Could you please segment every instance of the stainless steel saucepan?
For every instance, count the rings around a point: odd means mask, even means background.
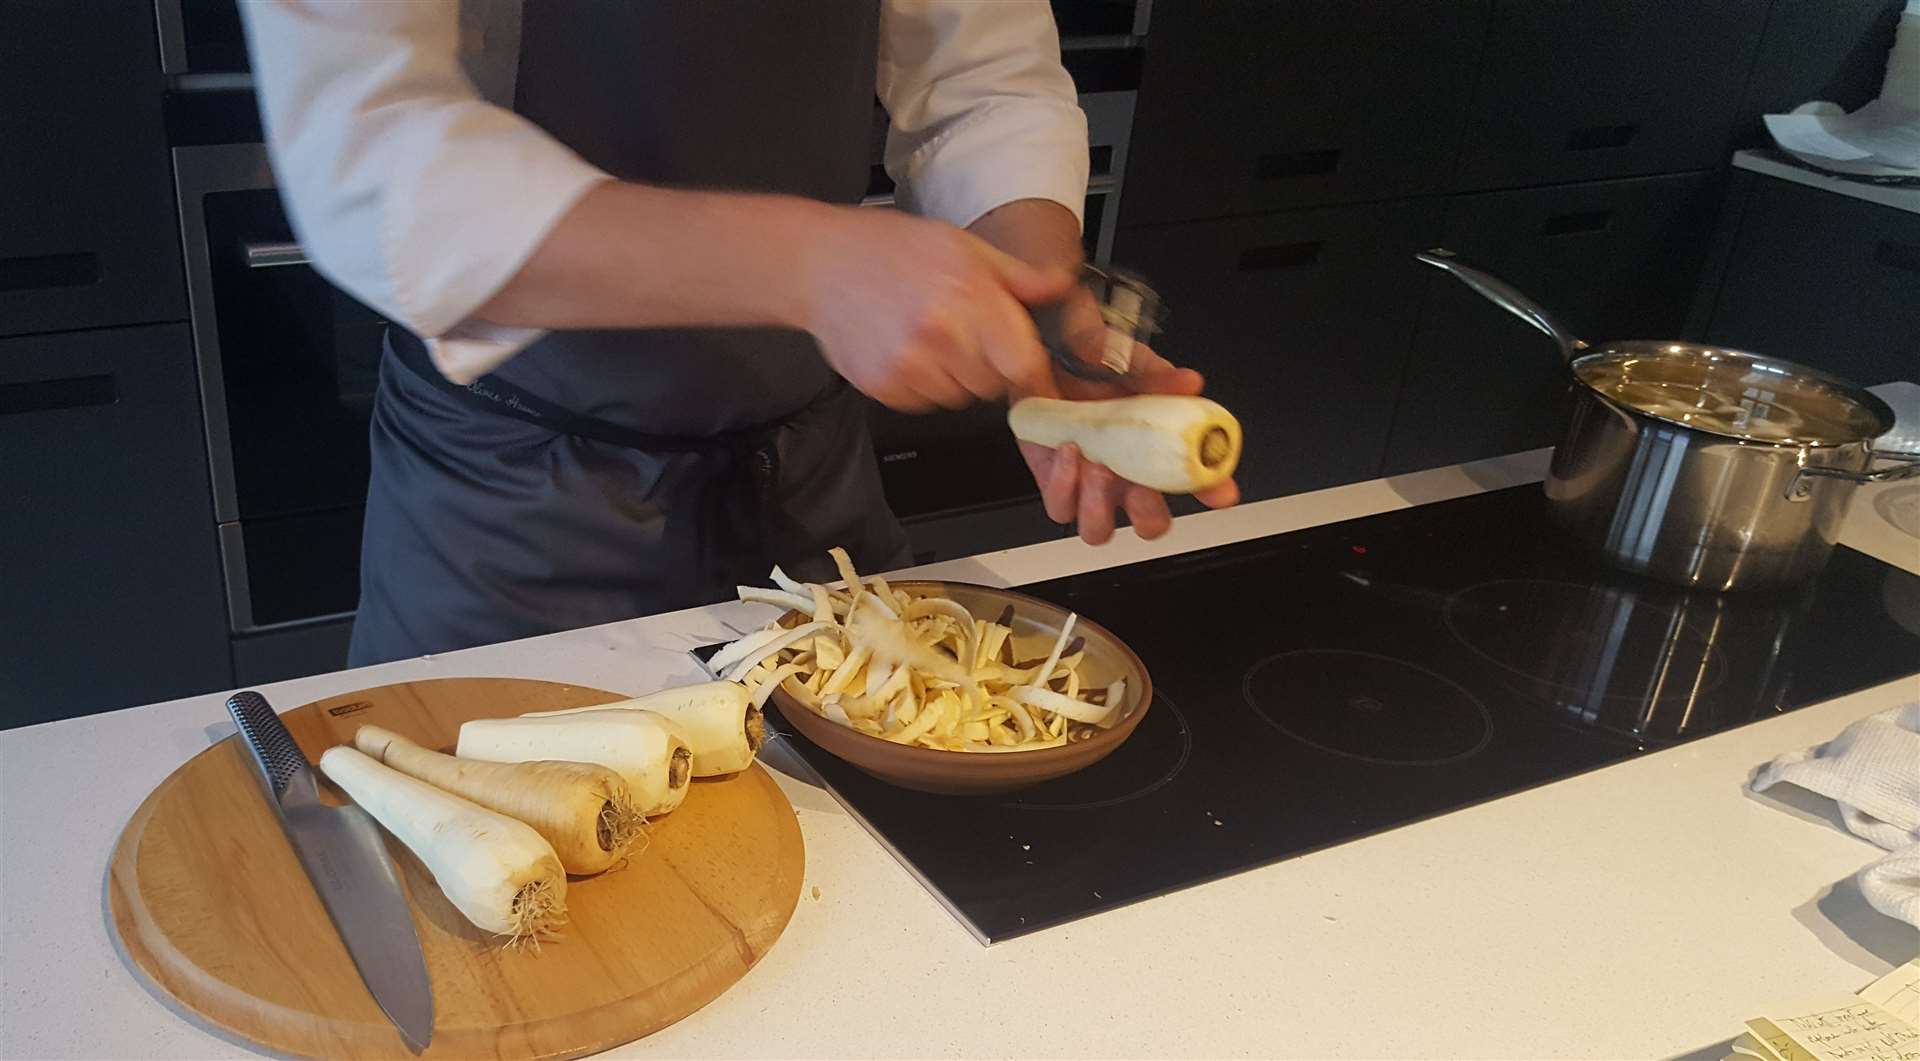
[[[1567,433],[1553,456],[1545,488],[1555,520],[1621,568],[1671,583],[1713,590],[1765,589],[1807,579],[1825,565],[1858,484],[1920,476],[1920,454],[1876,452],[1874,440],[1894,428],[1895,414],[1877,395],[1811,367],[1744,352],[1675,341],[1634,341],[1592,346],[1568,333],[1545,309],[1503,281],[1438,249],[1417,255],[1557,341],[1574,377],[1575,406]]]

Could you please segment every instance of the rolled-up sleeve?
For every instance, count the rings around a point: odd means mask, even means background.
[[[496,326],[473,318],[474,312],[508,282],[572,205],[606,175],[518,114],[484,101],[459,66],[459,0],[364,2],[341,0],[248,0],[242,7],[272,164],[296,234],[317,270],[337,285],[427,340],[437,365],[453,380],[469,382],[539,336],[540,331]]]
[[[1051,200],[1068,207],[1082,222],[1089,166],[1086,122],[1071,79],[1060,63],[1058,35],[1047,0],[884,0],[877,88],[891,121],[884,160],[902,207],[964,227],[1002,203],[1031,198]]]

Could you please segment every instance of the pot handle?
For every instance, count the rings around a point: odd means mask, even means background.
[[[1894,458],[1899,462],[1879,468],[1860,471],[1831,467],[1807,467],[1800,469],[1788,486],[1785,499],[1791,502],[1805,502],[1811,495],[1813,484],[1811,480],[1817,478],[1837,479],[1859,484],[1892,482],[1920,476],[1920,458],[1903,457]],[[1886,454],[1872,454],[1869,462],[1875,457],[1890,456]]]
[[[1415,254],[1418,261],[1448,272],[1492,303],[1504,309],[1555,340],[1566,360],[1571,361],[1590,345],[1574,336],[1553,318],[1545,308],[1506,282],[1482,270],[1464,263],[1452,252],[1443,248],[1436,248]]]

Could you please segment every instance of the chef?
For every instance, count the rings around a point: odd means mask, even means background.
[[[857,389],[897,410],[923,411],[1022,394],[1098,397],[1099,388],[1053,374],[1028,311],[1075,295],[1088,156],[1086,131],[1046,0],[466,0],[248,0],[243,9],[271,158],[298,237],[321,273],[392,320],[371,427],[372,464],[351,662],[358,665],[556,631],[717,600],[777,563],[802,577],[831,578],[824,551],[843,544],[863,570],[906,564],[906,536],[883,500]],[[1026,450],[1049,515],[1096,545],[1109,539],[1119,510],[1149,539],[1170,525],[1166,501],[1063,448]],[[874,91],[890,115],[885,158],[907,212],[862,209]],[[1137,389],[1197,394],[1202,380],[1141,348],[1136,355]],[[1201,498],[1214,506],[1234,501],[1231,483]]]

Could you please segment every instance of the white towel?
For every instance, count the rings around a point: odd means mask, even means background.
[[[1758,771],[1748,785],[1756,793],[1784,781],[1834,800],[1849,831],[1891,852],[1859,873],[1860,890],[1875,909],[1920,928],[1920,704],[1919,700],[1876,714],[1851,724],[1829,743],[1780,757]]]

